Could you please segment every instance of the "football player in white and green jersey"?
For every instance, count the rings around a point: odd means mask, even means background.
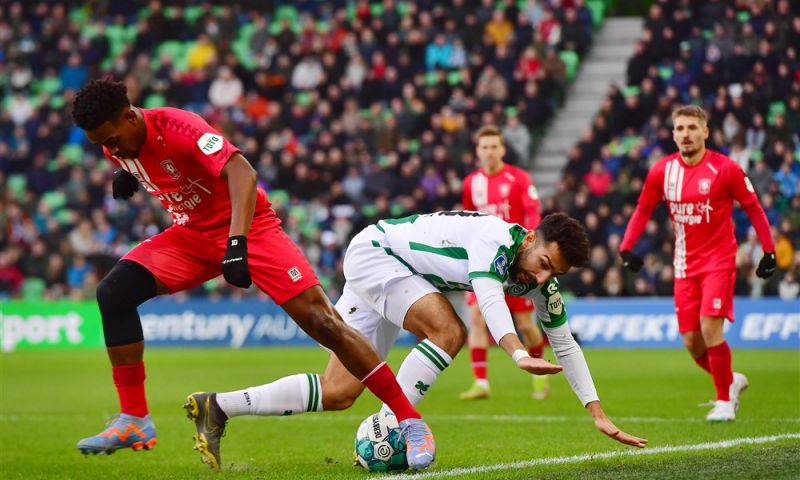
[[[546,216],[536,229],[530,231],[496,217],[470,211],[447,211],[430,214],[383,220],[362,230],[350,243],[344,259],[345,286],[336,308],[348,324],[368,338],[384,359],[402,327],[423,339],[404,360],[396,377],[408,399],[415,405],[423,398],[467,340],[466,328],[442,292],[452,290],[473,290],[493,338],[521,370],[540,375],[564,372],[572,389],[592,416],[598,429],[615,440],[631,446],[644,447],[648,440],[622,432],[604,413],[583,354],[568,328],[566,311],[556,277],[584,264],[588,260],[589,245],[584,228],[575,220],[561,213]],[[348,408],[365,388],[332,353],[324,374],[299,374],[285,377],[268,384],[226,393],[209,394],[204,407],[213,411],[209,418],[226,418],[243,415],[291,415],[308,411],[341,410]],[[505,302],[505,293],[531,298],[559,365],[529,355],[515,332],[511,314]]]

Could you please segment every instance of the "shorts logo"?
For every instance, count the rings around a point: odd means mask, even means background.
[[[493,263],[496,273],[501,277],[505,277],[507,272],[508,266],[508,262],[507,258],[505,254],[500,254],[494,259]]]
[[[303,278],[302,274],[297,267],[292,267],[291,269],[287,270],[288,275],[289,275],[293,282],[297,282]]]
[[[713,308],[716,309],[721,309],[722,305],[721,300],[720,298],[714,298],[713,301]]]
[[[699,193],[705,195],[709,193],[710,192],[711,182],[709,179],[703,179],[699,180]]]
[[[213,133],[209,132],[204,134],[198,139],[197,144],[201,151],[206,155],[210,155],[217,152],[221,150],[223,146],[223,137]]]
[[[181,172],[176,168],[171,159],[167,159],[160,162],[160,164],[166,173],[172,178],[176,180],[182,176]]]

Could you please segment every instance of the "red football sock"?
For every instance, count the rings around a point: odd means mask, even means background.
[[[374,395],[386,404],[390,408],[397,418],[398,422],[410,418],[421,418],[420,414],[408,400],[398,383],[395,376],[389,366],[383,361],[361,381]]]
[[[487,380],[487,348],[473,347],[470,350],[471,364],[474,376],[475,376],[476,380]]]
[[[704,352],[701,356],[697,357],[693,357],[693,359],[697,364],[699,366],[709,373],[712,373],[711,368],[709,363],[708,352]]]
[[[707,349],[708,360],[717,394],[717,400],[729,401],[729,388],[733,380],[731,361],[731,351],[727,342],[723,341],[723,343]]]
[[[118,394],[121,409],[121,413],[142,417],[148,415],[148,408],[145,393],[145,387],[144,383],[146,377],[144,363],[140,361],[134,364],[115,366],[112,367],[112,375]]]
[[[543,341],[537,345],[528,349],[528,352],[531,357],[536,358],[542,358],[543,356],[543,351],[545,346],[545,342]]]

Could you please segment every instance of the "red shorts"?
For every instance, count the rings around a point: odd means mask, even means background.
[[[680,332],[700,331],[700,317],[724,317],[733,323],[734,317],[734,310],[733,301],[736,271],[732,270],[722,270],[701,273],[688,278],[675,278],[674,283],[674,294],[676,313],[678,320]]]
[[[221,263],[226,249],[229,226],[206,232],[201,232],[182,226],[174,225],[146,240],[127,253],[123,258],[139,263],[146,268],[173,293],[192,288],[221,274]],[[247,236],[249,272],[254,283],[280,305],[313,286],[319,284],[319,280],[304,255],[278,224],[260,219],[257,215]]]
[[[510,311],[514,313],[526,312],[530,312],[534,310],[534,305],[532,301],[524,297],[513,296],[506,294],[505,299]],[[476,295],[472,292],[466,292],[466,303],[470,306],[477,303]]]

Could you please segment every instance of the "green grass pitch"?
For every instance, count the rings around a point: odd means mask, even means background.
[[[431,470],[412,478],[536,478],[547,479],[640,478],[769,479],[800,477],[800,351],[734,350],[734,368],[749,375],[750,387],[744,394],[738,420],[730,424],[707,424],[703,418],[708,409],[696,405],[713,397],[711,378],[696,367],[685,352],[676,350],[585,350],[605,410],[624,431],[650,439],[649,447],[638,452],[610,440],[598,432],[561,375],[553,378],[553,395],[546,401],[530,400],[530,377],[515,368],[499,349],[491,350],[489,368],[493,396],[486,401],[463,402],[456,396],[470,385],[468,357],[463,351],[419,406],[435,433],[439,455]],[[149,349],[146,354],[150,408],[156,423],[159,443],[152,452],[120,451],[111,456],[84,457],[75,449],[77,439],[97,433],[117,407],[107,360],[103,351],[18,352],[0,355],[0,477],[7,479],[61,478],[86,480],[115,478],[146,479],[362,479],[383,477],[352,466],[353,438],[360,420],[380,408],[377,400],[366,392],[349,411],[266,418],[246,417],[232,419],[223,442],[223,472],[210,472],[192,449],[193,426],[181,406],[188,392],[230,390],[268,382],[290,373],[321,372],[328,357],[322,349]],[[389,360],[395,371],[408,349],[395,349]],[[708,448],[708,444],[729,440],[727,445]]]

